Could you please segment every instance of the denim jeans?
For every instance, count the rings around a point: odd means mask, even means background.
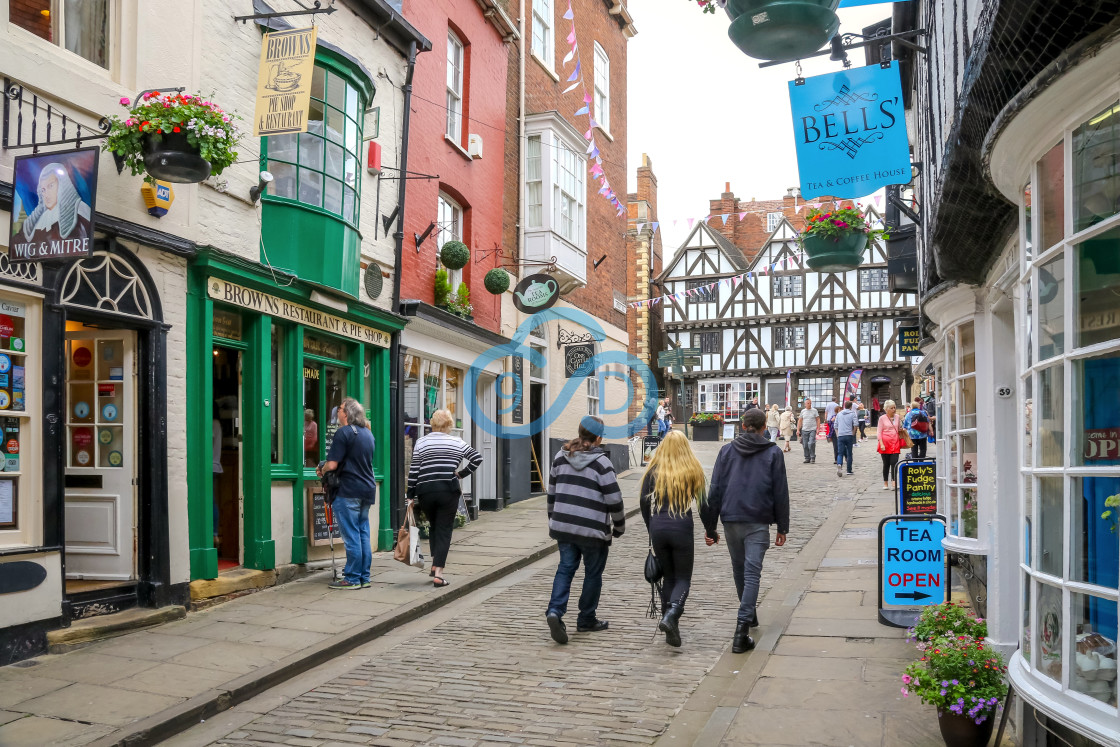
[[[561,617],[566,613],[572,582],[582,557],[585,575],[579,601],[579,613],[577,619],[577,626],[591,626],[596,620],[596,612],[602,588],[602,576],[608,555],[609,545],[581,544],[559,541],[559,560],[547,613],[554,613]]]
[[[343,574],[344,580],[353,584],[369,582],[372,559],[369,519],[370,503],[363,504],[361,499],[338,496],[332,504],[332,512],[343,539],[346,553],[346,561]]]
[[[769,524],[748,522],[723,522],[728,549],[731,557],[733,574],[740,604],[736,621],[747,624],[756,618],[756,610],[763,559],[770,543]]]
[[[846,458],[846,470],[848,474],[852,474],[853,447],[856,439],[855,435],[841,435],[837,437],[838,453],[836,462],[839,467]]]
[[[816,440],[817,433],[815,429],[813,430],[803,430],[801,433],[801,441],[804,453],[804,459],[810,461],[815,460]]]
[[[666,424],[665,420],[661,419],[657,419],[658,431],[658,436],[663,437],[668,430]]]

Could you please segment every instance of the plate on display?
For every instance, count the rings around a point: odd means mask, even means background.
[[[9,356],[4,354],[0,354],[0,373],[5,373],[9,371],[11,367],[11,360]]]
[[[107,429],[101,429],[99,432],[99,440],[101,444],[106,445],[110,444],[113,439],[113,434],[111,430]]]
[[[114,450],[110,452],[107,459],[110,466],[115,467],[120,467],[123,462],[123,455],[121,451]]]
[[[81,450],[76,453],[76,460],[80,466],[85,466],[89,464],[90,460],[90,456],[89,451]]]
[[[73,410],[75,418],[85,418],[89,416],[90,410],[89,404],[83,401],[79,401],[74,406]]]
[[[0,409],[5,409],[9,408],[10,404],[10,396],[6,390],[0,389]]]
[[[102,415],[104,420],[109,421],[114,421],[118,414],[118,409],[116,405],[111,403],[105,405],[102,409]]]

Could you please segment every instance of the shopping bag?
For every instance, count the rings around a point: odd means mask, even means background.
[[[460,494],[459,498],[459,502],[457,510],[457,515],[463,517],[462,525],[469,524],[471,521],[470,514],[463,494]],[[460,522],[456,522],[457,527]]]
[[[413,526],[409,528],[409,565],[420,568],[424,568],[425,560],[420,548],[420,535],[418,527]]]
[[[416,525],[411,501],[407,501],[405,518],[399,530],[393,551],[394,560],[407,564],[412,565],[412,556],[413,538],[415,534],[418,544],[418,537],[419,531]]]

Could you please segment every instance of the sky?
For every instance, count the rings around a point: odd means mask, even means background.
[[[690,231],[685,219],[707,216],[709,199],[718,199],[728,181],[738,199],[777,199],[799,184],[787,84],[795,75],[793,63],[764,68],[737,49],[727,36],[727,13],[706,14],[691,0],[632,0],[626,3],[639,33],[628,43],[628,192],[636,191],[636,173],[643,153],[649,155],[658,184],[658,214],[664,249],[671,255]],[[891,3],[840,10],[841,32],[854,32],[890,16]],[[843,69],[826,55],[803,62],[803,74],[808,77]],[[864,64],[863,49],[848,53],[854,66]]]

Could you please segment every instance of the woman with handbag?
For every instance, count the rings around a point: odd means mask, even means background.
[[[884,405],[884,413],[877,421],[877,434],[878,446],[877,450],[881,455],[883,463],[883,474],[884,490],[890,490],[896,487],[896,469],[899,459],[900,452],[904,444],[903,438],[906,431],[901,427],[901,420],[897,412],[896,402],[889,400]],[[891,484],[888,488],[888,479]]]
[[[416,442],[408,477],[408,497],[418,502],[430,524],[430,550],[432,558],[431,576],[435,587],[447,586],[450,582],[442,578],[462,491],[459,481],[474,472],[482,463],[482,456],[472,447],[450,433],[455,419],[449,410],[441,409],[433,413],[430,419],[431,431]],[[467,465],[459,467],[465,459]]]
[[[354,590],[370,586],[370,570],[372,562],[372,551],[370,541],[369,511],[376,499],[376,485],[372,464],[375,440],[361,405],[352,398],[344,398],[338,410],[339,429],[335,433],[325,462],[315,470],[329,492],[334,491],[330,507],[340,529],[346,552],[346,561],[342,579],[330,584],[331,589]]]
[[[650,537],[651,551],[659,562],[663,573],[662,598],[663,615],[657,628],[665,634],[668,645],[680,647],[681,640],[678,624],[689,592],[694,561],[694,526],[692,508],[704,500],[705,492],[704,470],[683,433],[673,431],[667,434],[651,460],[641,486],[640,508]]]

